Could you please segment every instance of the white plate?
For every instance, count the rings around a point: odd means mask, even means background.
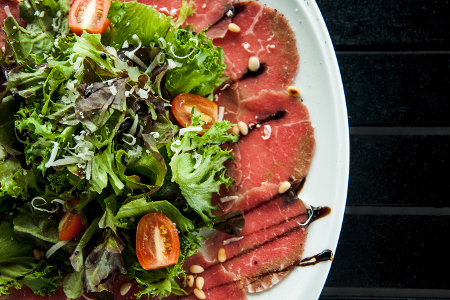
[[[316,148],[311,167],[304,187],[300,194],[301,199],[313,206],[327,206],[331,208],[331,213],[327,216],[316,221],[310,225],[304,253],[304,257],[312,256],[328,249],[335,253],[344,213],[346,200],[349,168],[349,136],[346,105],[342,82],[336,57],[329,34],[322,16],[316,2],[312,0],[261,0],[260,2],[278,10],[286,16],[296,35],[297,44],[300,54],[300,68],[293,84],[301,90],[301,97],[308,108],[315,130]],[[249,295],[250,300],[271,300],[276,299],[298,300],[318,299],[326,280],[332,262],[323,262],[313,266],[298,267],[282,281],[271,289],[262,293]]]

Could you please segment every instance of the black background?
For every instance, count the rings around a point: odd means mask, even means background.
[[[450,299],[450,69],[450,1],[416,0],[317,0],[330,34],[338,60],[345,90],[350,130],[350,176],[346,211],[337,252],[320,299]]]

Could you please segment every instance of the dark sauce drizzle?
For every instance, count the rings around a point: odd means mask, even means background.
[[[325,250],[320,253],[310,257],[307,257],[303,259],[299,262],[298,261],[297,266],[303,267],[313,265],[315,265],[321,262],[328,261],[332,261],[333,259],[333,252],[330,250]]]
[[[274,120],[278,120],[283,118],[286,116],[287,112],[282,110],[270,115],[267,117],[257,121],[257,122],[249,124],[248,126],[249,130],[253,130],[259,127],[263,124],[270,121]]]

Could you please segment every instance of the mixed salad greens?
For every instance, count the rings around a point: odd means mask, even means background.
[[[181,93],[191,93],[212,99],[213,90],[225,80],[222,74],[225,68],[223,51],[194,28],[180,26],[192,11],[192,3],[183,2],[178,19],[170,18],[145,5],[134,2],[112,2],[108,15],[111,24],[103,35],[83,32],[81,36],[73,35],[68,26],[69,5],[67,0],[25,0],[20,3],[20,16],[28,23],[25,29],[11,15],[5,19],[4,28],[7,38],[0,60],[0,294],[8,294],[9,289],[27,286],[40,295],[50,295],[62,285],[68,298],[79,298],[86,290],[94,296],[110,292],[115,278],[125,276],[135,280],[142,288],[137,297],[147,295],[164,297],[172,293],[180,295],[185,293],[175,279],[184,275],[182,264],[185,259],[196,252],[204,238],[198,232],[205,227],[236,232],[225,227],[227,216],[216,218],[212,212],[216,207],[211,204],[212,194],[218,192],[221,184],[229,185],[233,180],[226,176],[223,162],[233,158],[231,151],[222,149],[221,144],[237,142],[238,137],[228,133],[232,125],[227,121],[218,121],[208,130],[202,128],[202,115],[193,107],[191,125],[181,129],[171,114],[171,100]],[[142,216],[155,212],[164,214],[175,224],[180,244],[180,252],[175,264],[161,269],[144,270],[136,257],[136,229]],[[81,232],[72,238],[61,240],[61,223],[67,215],[80,218],[82,226]]]

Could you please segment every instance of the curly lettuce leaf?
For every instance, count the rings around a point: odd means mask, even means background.
[[[28,188],[37,188],[36,179],[33,170],[26,170],[22,168],[20,164],[15,158],[11,158],[3,161],[0,160],[0,197],[7,195],[17,198],[17,197],[21,197],[26,198],[28,195]]]
[[[8,290],[11,288],[17,289],[18,290],[22,288],[22,284],[18,281],[10,277],[6,276],[0,275],[0,296],[9,294]]]
[[[142,46],[146,47],[151,45],[151,43],[156,43],[160,37],[164,37],[171,26],[170,18],[165,15],[160,13],[154,9],[151,5],[147,5],[136,2],[127,2],[121,3],[118,1],[111,2],[111,4],[108,16],[114,29],[109,39],[108,43],[115,48],[120,49],[126,40],[128,44],[137,44],[137,41],[132,37],[135,35],[140,39]]]
[[[181,66],[167,71],[166,76],[166,87],[170,94],[174,97],[179,94],[184,93],[190,93],[202,96],[207,96],[211,94],[216,87],[221,85],[226,79],[222,75],[226,67],[224,60],[224,53],[221,47],[214,47],[212,42],[203,32],[195,33],[188,27],[185,29],[171,29],[165,38],[167,43],[170,47],[167,55]]]
[[[178,183],[181,189],[181,193],[186,199],[188,203],[202,218],[206,225],[211,225],[211,220],[214,216],[211,211],[218,208],[210,203],[214,192],[218,193],[221,185],[224,184],[228,187],[232,180],[231,178],[225,175],[226,168],[223,162],[233,158],[231,150],[221,149],[220,144],[227,143],[237,142],[238,137],[228,133],[231,124],[227,121],[222,121],[214,124],[211,129],[207,130],[204,135],[198,135],[198,131],[187,131],[182,135],[175,138],[172,142],[170,148],[175,151],[170,164],[173,174],[172,181]],[[195,115],[192,120],[191,128],[204,124],[200,121],[201,115]]]

